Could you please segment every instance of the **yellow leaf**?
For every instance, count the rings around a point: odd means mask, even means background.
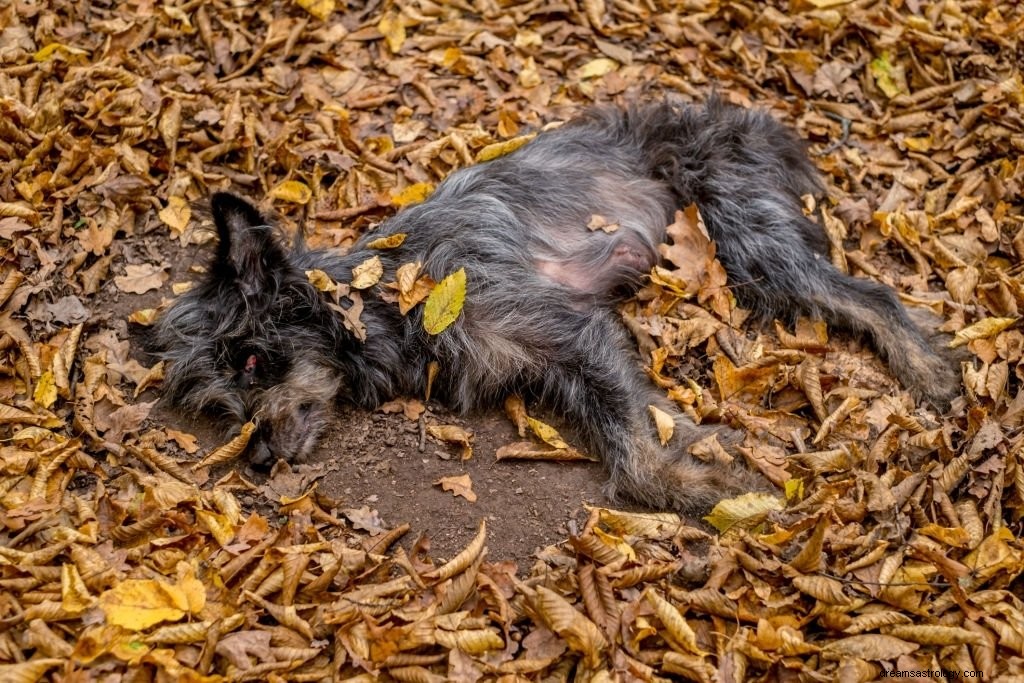
[[[64,610],[71,614],[79,614],[92,606],[96,600],[90,593],[75,565],[64,563],[61,568],[61,592],[62,596],[61,605]]]
[[[172,288],[172,293],[178,296],[190,290],[194,286],[194,282],[178,282],[172,283],[171,290]]]
[[[704,519],[722,533],[738,523],[748,524],[760,522],[769,512],[783,509],[782,502],[775,496],[770,494],[752,492],[733,498],[720,501]]]
[[[140,631],[163,621],[179,621],[189,610],[189,599],[185,592],[178,586],[150,579],[141,580],[129,579],[117,584],[99,596],[99,605],[106,616],[107,623],[113,625],[136,631]]]
[[[408,186],[403,190],[392,195],[391,200],[392,205],[397,206],[403,206],[414,203],[422,202],[433,190],[433,184],[425,182],[420,182]]]
[[[1017,322],[1017,318],[1005,317],[996,317],[981,320],[955,333],[954,338],[949,344],[952,349],[966,344],[977,339],[984,339],[993,337]]]
[[[315,269],[305,271],[308,281],[318,290],[324,292],[334,292],[337,288],[337,284],[324,270]]]
[[[33,399],[37,405],[45,409],[49,408],[53,405],[57,398],[57,389],[54,376],[52,372],[48,370],[41,375],[35,388],[33,395]]]
[[[191,218],[191,208],[188,202],[184,198],[177,196],[171,196],[168,200],[168,204],[159,212],[158,216],[171,230],[175,236],[179,236],[184,232],[188,225]]]
[[[462,311],[466,292],[466,274],[463,267],[446,277],[433,288],[425,303],[423,321],[424,329],[431,335],[439,334],[456,321]]]
[[[387,43],[389,50],[393,53],[397,53],[403,45],[406,39],[406,32],[404,23],[400,14],[394,11],[390,11],[383,16],[377,26],[378,30],[382,33]]]
[[[335,10],[336,6],[335,0],[295,0],[296,4],[307,11],[309,14],[322,21],[326,21]]]
[[[134,311],[128,316],[128,320],[133,323],[143,326],[151,326],[155,321],[158,315],[157,309],[148,308]]]
[[[528,424],[535,435],[550,446],[559,449],[569,449],[570,447],[559,434],[557,430],[543,422],[534,418],[527,416],[526,419]]]
[[[407,236],[407,233],[393,233],[393,234],[373,240],[367,244],[367,248],[378,249],[391,249],[400,246],[405,240]]]
[[[356,289],[366,289],[377,283],[380,279],[383,273],[383,266],[379,256],[373,256],[353,268],[351,286]]]
[[[223,515],[207,510],[196,510],[195,515],[200,524],[207,529],[221,547],[227,546],[234,539],[235,531],[229,520]]]
[[[591,60],[577,70],[576,74],[579,79],[585,79],[599,77],[603,76],[617,69],[619,65],[616,61],[605,57],[602,57]]]
[[[907,91],[905,72],[904,66],[894,65],[889,61],[890,55],[884,52],[881,56],[871,61],[868,68],[878,87],[887,97],[892,98],[899,94]]]
[[[517,80],[520,85],[525,88],[532,88],[541,84],[543,80],[539,73],[535,63],[534,58],[531,56],[526,58],[517,76]]]
[[[674,432],[675,422],[672,416],[653,405],[648,406],[655,423],[661,444],[664,446],[671,440]]]
[[[47,61],[57,56],[65,58],[69,55],[83,55],[88,53],[81,49],[59,43],[50,43],[34,53],[33,58],[34,62],[42,62]]]
[[[500,142],[487,145],[477,152],[475,159],[478,162],[488,161],[508,154],[523,146],[534,138],[535,134],[531,133]]]
[[[279,184],[268,193],[270,197],[297,204],[304,204],[308,203],[312,196],[312,192],[306,184],[300,181],[292,180],[288,180]]]

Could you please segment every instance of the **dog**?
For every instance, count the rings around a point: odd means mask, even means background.
[[[596,107],[505,156],[453,172],[426,201],[405,208],[355,243],[348,253],[287,245],[271,224],[246,200],[224,192],[212,195],[211,205],[218,241],[206,276],[165,311],[153,330],[154,345],[167,364],[163,396],[180,408],[221,416],[238,425],[255,417],[258,425],[250,457],[254,463],[301,460],[313,450],[338,398],[371,410],[396,395],[423,395],[430,360],[440,365],[432,390],[460,412],[494,403],[515,392],[541,400],[571,423],[583,449],[600,456],[611,474],[607,493],[655,508],[694,512],[750,487],[750,476],[736,467],[703,463],[687,453],[688,447],[721,427],[693,424],[644,376],[636,350],[614,307],[624,291],[633,290],[658,259],[658,248],[677,209],[696,203],[739,303],[764,319],[812,316],[868,339],[912,394],[944,409],[959,389],[958,367],[913,322],[892,291],[883,284],[841,273],[826,259],[827,239],[819,225],[803,214],[801,196],[823,189],[799,137],[763,111],[731,107],[714,98],[700,106],[662,102],[628,108]],[[320,270],[343,287],[352,281],[352,268],[377,255],[388,283],[401,265],[416,262],[436,283],[460,268],[466,272],[466,296],[460,317],[436,336],[424,331],[422,305],[403,315],[378,284],[361,292],[359,319],[366,332],[353,330],[345,308],[311,283],[306,271]],[[677,425],[671,443],[661,445],[647,409],[651,404],[672,415]],[[620,225],[608,234],[586,227],[594,214]],[[392,249],[373,248],[371,241],[402,234],[405,242]]]

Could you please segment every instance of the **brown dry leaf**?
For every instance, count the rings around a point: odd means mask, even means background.
[[[593,214],[587,224],[587,228],[592,231],[600,230],[607,234],[613,233],[620,229],[621,225],[616,222],[611,222],[603,216],[597,214]]]
[[[473,437],[472,433],[461,427],[454,425],[431,425],[427,427],[427,433],[433,437],[442,441],[457,444],[460,448],[460,455],[462,461],[467,460],[472,457],[472,448],[471,444]]]
[[[498,447],[495,454],[496,460],[513,459],[563,461],[581,461],[596,462],[596,460],[572,448],[555,448],[545,445],[540,445],[531,441],[520,441]]]
[[[455,476],[443,477],[433,483],[440,486],[443,490],[451,492],[453,495],[463,497],[470,502],[476,502],[477,496],[472,489],[472,482],[469,474]]]
[[[168,198],[167,206],[160,211],[158,215],[161,221],[171,229],[172,235],[179,238],[183,237],[187,229],[191,219],[191,208],[188,202],[184,198],[177,196],[173,196]]]
[[[837,659],[852,657],[873,661],[893,660],[901,656],[909,654],[918,649],[918,645],[892,636],[877,634],[866,634],[853,636],[826,643],[822,648],[822,655],[827,659]]]
[[[682,211],[676,211],[674,222],[667,227],[667,234],[672,240],[671,245],[665,244],[659,245],[659,251],[663,259],[673,264],[672,275],[685,283],[685,293],[695,294],[707,271],[711,245],[707,230],[696,205],[692,204]]]
[[[738,497],[720,501],[704,519],[721,533],[741,523],[744,527],[761,522],[768,513],[782,509],[782,503],[779,498],[771,494],[751,492]]]
[[[426,409],[425,405],[417,399],[404,399],[400,398],[382,404],[379,409],[384,413],[389,414],[401,412],[410,421],[418,421]]]
[[[594,668],[603,660],[607,646],[606,640],[596,625],[573,607],[569,602],[553,591],[543,586],[537,586],[534,602],[534,606],[538,614],[549,629],[563,638],[572,650],[583,655],[587,666]]]
[[[660,441],[663,446],[668,444],[671,440],[675,429],[675,421],[673,417],[656,406],[650,404],[648,408],[654,421]]]
[[[351,285],[354,289],[367,289],[377,283],[383,274],[383,264],[378,256],[374,256],[353,267]]]
[[[399,52],[402,48],[407,36],[404,21],[402,15],[392,9],[384,14],[377,25],[378,30],[384,35],[389,50],[393,53]]]
[[[199,469],[213,466],[234,460],[242,454],[248,445],[249,441],[257,426],[254,422],[250,421],[242,425],[238,434],[226,443],[215,449],[202,459],[191,467],[193,472]]]
[[[522,398],[517,394],[511,394],[506,399],[504,403],[505,412],[508,417],[516,427],[520,437],[525,437],[527,428],[529,427],[528,416],[525,404]]]
[[[151,290],[159,289],[168,278],[164,267],[151,264],[127,264],[125,268],[125,275],[114,277],[114,282],[121,291],[133,294],[142,294]]]

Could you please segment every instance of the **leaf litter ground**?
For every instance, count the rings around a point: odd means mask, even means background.
[[[977,671],[1011,680],[1024,674],[1021,518],[1024,486],[1019,310],[1024,303],[1022,7],[1012,2],[793,0],[789,3],[618,0],[338,4],[333,0],[246,4],[143,1],[113,5],[59,2],[0,6],[0,206],[2,373],[0,380],[0,520],[0,677],[4,680],[523,680],[874,680],[884,671]],[[916,309],[934,314],[962,354],[964,393],[946,416],[913,404],[869,352],[813,323],[745,329],[694,210],[684,206],[651,282],[622,311],[654,379],[696,420],[727,422],[748,432],[738,455],[785,490],[785,503],[753,496],[714,518],[721,534],[693,519],[591,507],[563,542],[540,551],[501,544],[478,519],[485,498],[506,509],[527,507],[539,484],[530,468],[594,486],[593,466],[531,462],[521,492],[476,477],[511,465],[459,466],[501,454],[573,457],[556,432],[513,402],[507,410],[521,433],[477,428],[407,396],[382,416],[350,416],[382,454],[405,450],[412,462],[449,455],[433,493],[444,498],[416,527],[455,519],[474,534],[432,562],[426,542],[396,543],[408,530],[399,497],[385,517],[342,465],[356,442],[339,426],[319,467],[281,469],[255,482],[229,467],[192,468],[206,454],[235,455],[240,445],[152,406],[162,370],[137,353],[139,333],[165,299],[184,290],[206,237],[199,203],[213,188],[247,190],[317,245],[341,247],[402,204],[421,200],[451,169],[506,153],[585,104],[661,96],[700,99],[714,88],[735,103],[769,108],[807,137],[830,190],[817,207],[838,267],[890,283]],[[395,297],[417,306],[431,290],[410,271]],[[710,441],[699,457],[734,458]],[[333,465],[347,484],[325,494]],[[541,533],[562,535],[563,514]],[[615,230],[597,215],[592,229]]]

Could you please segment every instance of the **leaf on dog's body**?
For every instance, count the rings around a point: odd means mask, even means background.
[[[432,289],[425,303],[423,322],[424,328],[430,335],[436,335],[448,328],[461,315],[466,293],[466,273],[463,267],[446,277]]]
[[[308,281],[319,291],[331,293],[335,292],[339,286],[325,271],[318,269],[313,269],[305,271]]]
[[[361,297],[358,292],[350,292],[345,296],[351,301],[351,305],[347,308],[337,304],[329,303],[328,307],[339,315],[344,326],[348,330],[353,333],[360,342],[365,342],[367,338],[367,330],[365,325],[361,320],[361,315],[364,305]]]
[[[351,286],[356,289],[367,289],[377,283],[383,274],[383,265],[379,256],[373,256],[353,268]]]
[[[477,152],[475,159],[478,163],[491,160],[508,154],[521,147],[533,139],[537,134],[531,133],[500,142],[495,143],[485,146]]]
[[[648,407],[655,423],[661,445],[666,445],[672,438],[675,426],[675,421],[673,417],[656,406],[650,404]]]
[[[472,482],[469,474],[465,474],[457,476],[444,477],[433,483],[440,486],[445,490],[452,493],[456,496],[461,496],[465,498],[470,502],[476,502],[477,496],[472,489]]]
[[[425,274],[420,275],[421,262],[405,263],[396,270],[396,283],[389,283],[387,286],[399,292],[397,299],[400,312],[403,316],[429,295],[436,285],[432,278]]]
[[[394,233],[385,237],[381,237],[373,240],[367,244],[367,248],[376,249],[393,249],[403,244],[407,236],[407,233]]]
[[[587,227],[589,230],[594,231],[600,230],[608,234],[612,233],[620,229],[621,225],[617,222],[610,221],[602,215],[597,214],[593,214],[588,222]]]

